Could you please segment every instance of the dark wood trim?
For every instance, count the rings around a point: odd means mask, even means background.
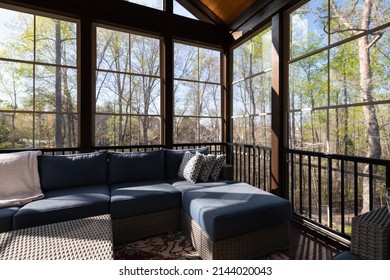
[[[173,2],[175,0],[165,0],[164,2],[163,0],[164,9],[166,13],[173,14],[173,8],[174,10],[173,5],[174,7]]]
[[[185,8],[196,17],[200,20],[212,23],[219,25],[223,25],[223,24],[222,20],[218,17],[200,1],[198,0],[194,0],[190,1],[186,0],[177,0],[177,2]]]
[[[272,42],[273,46],[272,51],[272,94],[271,98],[272,102],[272,120],[271,125],[272,129],[271,142],[272,153],[271,156],[271,191],[283,197],[287,197],[288,192],[286,185],[283,181],[283,170],[284,166],[283,155],[280,150],[283,148],[284,138],[283,129],[284,125],[283,118],[283,83],[281,82],[283,78],[283,21],[283,14],[279,13],[272,17]]]
[[[135,4],[121,0],[69,0],[65,1],[57,0],[32,0],[28,1],[18,0],[0,0],[0,3],[3,3],[60,15],[77,18],[87,18],[93,22],[115,26],[141,32],[145,32],[161,36],[167,35],[181,39],[207,43],[218,46],[222,46],[231,39],[231,35],[223,25],[212,24],[204,21],[198,21],[177,15]]]
[[[94,30],[90,21],[86,19],[82,19],[80,27],[81,32],[80,37],[80,65],[81,63],[79,85],[80,92],[79,97],[80,103],[79,107],[80,111],[79,115],[80,117],[79,126],[80,148],[81,152],[86,152],[91,151],[94,143],[94,123],[93,106],[95,98],[93,96],[95,92],[94,87],[94,69],[91,51],[94,48],[92,42],[93,37],[92,34]]]
[[[273,0],[258,0],[254,3],[238,17],[233,21],[230,25],[231,30],[235,31],[240,29],[241,26],[244,26],[245,23],[255,15],[262,9],[272,1]]]
[[[173,127],[174,123],[173,119],[174,109],[174,72],[173,74],[174,57],[173,53],[174,49],[173,41],[172,37],[166,36],[163,43],[164,47],[164,56],[163,60],[164,70],[163,84],[165,84],[164,88],[165,88],[162,92],[163,97],[162,120],[162,125],[164,130],[162,133],[162,144],[165,144],[166,148],[173,148],[173,133],[174,135]]]
[[[229,48],[225,48],[221,56],[222,58],[223,71],[221,79],[222,83],[222,97],[221,95],[222,103],[222,143],[228,143],[232,142],[232,128],[233,130],[231,115],[232,117],[232,85],[231,87],[232,79],[232,72],[233,68],[232,61],[232,52]],[[226,153],[230,155],[230,145],[225,148],[227,149]],[[227,164],[233,164],[230,162],[231,158],[227,157]]]
[[[278,13],[282,13],[297,3],[302,0],[271,0],[266,6],[261,6],[261,3],[258,3],[259,1],[252,5],[248,13],[253,13],[253,15],[245,20],[246,19],[239,18],[230,26],[234,26],[233,31],[242,31],[245,36],[254,30],[258,30],[264,23],[270,21],[273,15]],[[254,11],[257,9],[257,12]]]

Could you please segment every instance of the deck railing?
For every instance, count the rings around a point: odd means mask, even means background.
[[[263,147],[254,145],[241,144],[233,143],[227,143],[228,151],[229,163],[233,165],[234,171],[234,178],[240,181],[245,182],[266,191],[270,191],[271,187],[270,179],[271,175],[270,169],[271,149],[267,147]]]
[[[390,160],[385,160],[360,157],[328,154],[296,150],[284,150],[287,174],[285,178],[288,184],[290,201],[292,202],[294,214],[305,220],[309,221],[318,226],[349,240],[351,234],[352,218],[360,214],[386,205],[386,196],[387,190],[390,186]]]
[[[31,151],[41,151],[43,155],[62,155],[75,154],[80,153],[80,149],[78,148],[40,148],[36,149],[0,149],[0,153],[8,153],[24,151],[28,150]]]

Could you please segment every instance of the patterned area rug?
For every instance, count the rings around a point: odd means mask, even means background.
[[[189,239],[187,239],[183,233],[179,231],[179,232],[168,233],[158,236],[126,244],[118,245],[114,247],[114,259],[119,260],[200,260],[201,258],[192,245]],[[289,258],[281,252],[278,252],[261,259],[278,260],[285,260]]]
[[[192,260],[201,259],[193,247],[191,243],[182,232],[173,232],[150,238],[123,245],[115,246],[114,251],[114,259],[121,260],[182,260]]]

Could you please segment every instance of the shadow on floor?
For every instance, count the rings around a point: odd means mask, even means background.
[[[331,246],[323,241],[308,233],[300,229],[293,225],[291,225],[290,230],[290,248],[282,253],[286,255],[292,260],[330,260],[335,255],[341,251],[336,248]]]

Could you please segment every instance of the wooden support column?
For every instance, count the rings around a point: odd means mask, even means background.
[[[173,128],[174,122],[173,118],[174,104],[174,86],[173,77],[174,79],[173,68],[174,58],[173,54],[174,48],[173,44],[173,40],[171,36],[165,36],[164,44],[164,52],[165,56],[163,65],[164,71],[163,77],[164,81],[162,87],[163,98],[162,117],[162,124],[163,130],[162,132],[163,142],[166,148],[173,148]]]
[[[287,197],[287,186],[284,180],[284,168],[285,166],[281,150],[284,146],[285,136],[284,129],[285,125],[284,120],[284,113],[283,106],[284,102],[283,93],[284,78],[283,67],[283,13],[278,13],[272,17],[272,97],[272,138],[271,145],[272,149],[271,164],[271,191],[276,194],[283,197]]]
[[[222,75],[221,79],[222,83],[222,123],[222,142],[227,143],[232,142],[232,128],[233,130],[231,118],[232,114],[232,92],[231,88],[232,78],[232,57],[231,52],[229,48],[225,48],[225,49],[221,57],[222,63]],[[228,164],[232,164],[231,152],[229,146],[226,146],[227,162]]]
[[[84,18],[82,18],[80,22],[80,37],[79,47],[80,51],[79,58],[79,62],[81,66],[80,70],[79,81],[78,79],[80,94],[79,103],[79,115],[80,119],[79,123],[80,125],[79,129],[80,145],[81,152],[87,152],[91,151],[94,144],[94,127],[95,127],[93,110],[94,94],[93,84],[95,80],[93,71],[94,67],[91,52],[94,44],[92,44],[93,36],[92,37],[93,29],[91,20]]]

